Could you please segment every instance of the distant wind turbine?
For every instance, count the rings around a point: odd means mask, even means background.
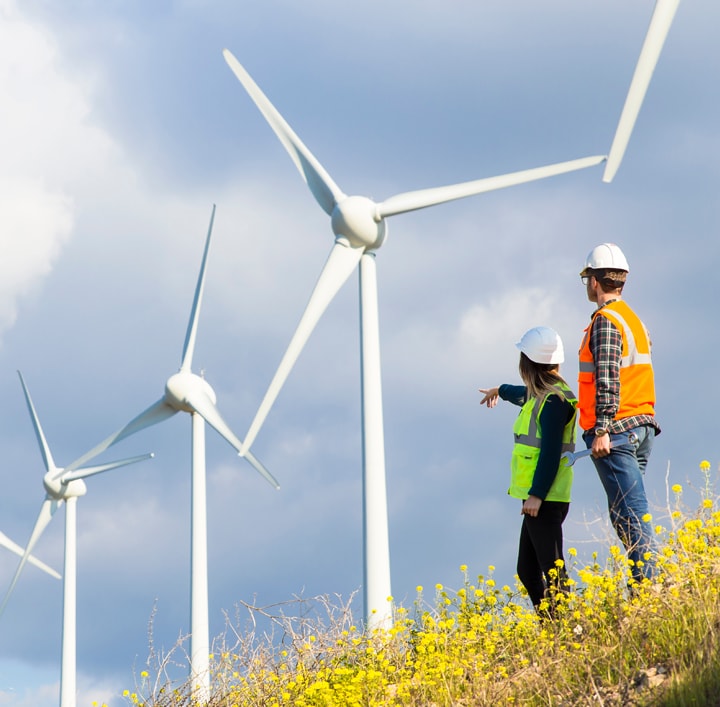
[[[246,436],[243,453],[247,453],[307,340],[322,314],[342,286],[359,265],[360,274],[362,417],[363,452],[364,600],[367,627],[387,627],[393,618],[389,599],[391,593],[380,354],[375,254],[387,236],[387,217],[487,192],[597,165],[605,160],[605,156],[596,156],[453,185],[402,193],[378,203],[362,196],[347,196],[304,144],[228,49],[223,52],[226,61],[284,146],[320,207],[330,216],[335,242],[302,317]]]
[[[608,184],[612,181],[620,166],[661,52],[681,0],[657,0],[651,20],[617,128],[609,154],[602,179]]]
[[[208,593],[206,470],[205,439],[205,421],[241,454],[243,442],[234,434],[217,409],[215,392],[205,379],[191,371],[204,286],[207,262],[215,214],[214,204],[211,217],[184,345],[180,370],[167,380],[163,396],[149,407],[82,457],[78,463],[84,463],[119,441],[148,427],[160,423],[181,411],[191,414],[192,425],[191,571],[191,678],[195,687],[194,698],[201,703],[207,700],[209,692],[209,626]],[[279,484],[262,463],[249,452],[243,452],[242,456],[272,485],[278,490]]]
[[[19,372],[20,379],[46,470],[43,480],[46,496],[22,558],[0,608],[1,615],[4,611],[25,565],[31,558],[30,554],[55,513],[65,501],[65,543],[63,589],[62,651],[61,660],[60,707],[76,707],[76,596],[77,574],[77,499],[88,492],[83,478],[151,458],[152,454],[144,455],[91,467],[80,468],[78,463],[65,468],[56,467],[24,379]]]

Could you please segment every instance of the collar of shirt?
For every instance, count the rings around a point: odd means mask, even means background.
[[[601,305],[597,307],[597,309],[592,313],[591,318],[600,310],[606,306],[612,303],[619,301],[619,298],[614,298],[612,299],[607,301]]]

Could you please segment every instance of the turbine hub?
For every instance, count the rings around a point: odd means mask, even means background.
[[[165,396],[167,403],[177,410],[192,413],[195,411],[190,402],[199,392],[209,397],[214,405],[217,401],[216,396],[210,384],[203,378],[193,373],[181,371],[168,379],[165,389]]]
[[[377,205],[371,200],[365,197],[357,196],[350,196],[339,202],[333,210],[331,218],[332,229],[335,235],[345,237],[353,247],[364,247],[368,249],[378,249],[386,238],[386,228],[384,219],[376,217]]]
[[[58,477],[56,472],[51,471],[46,473],[43,479],[43,484],[48,495],[57,500],[66,500],[70,498],[84,496],[87,492],[87,488],[85,482],[81,479],[76,479],[63,484],[62,476]]]

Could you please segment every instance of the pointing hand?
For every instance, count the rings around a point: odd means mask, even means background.
[[[485,405],[489,408],[495,407],[498,401],[499,397],[499,391],[498,387],[494,387],[489,389],[479,389],[479,392],[484,394],[484,396],[480,402],[481,405]]]

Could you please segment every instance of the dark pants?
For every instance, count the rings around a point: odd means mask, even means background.
[[[569,503],[565,502],[543,501],[536,518],[524,514],[520,537],[517,567],[517,575],[528,592],[533,605],[537,608],[543,598],[550,595],[545,593],[552,586],[561,591],[564,589],[567,576],[564,567],[560,568],[556,567],[556,560],[561,559],[564,563],[562,524],[569,512]],[[552,569],[557,570],[554,578],[549,574]]]

